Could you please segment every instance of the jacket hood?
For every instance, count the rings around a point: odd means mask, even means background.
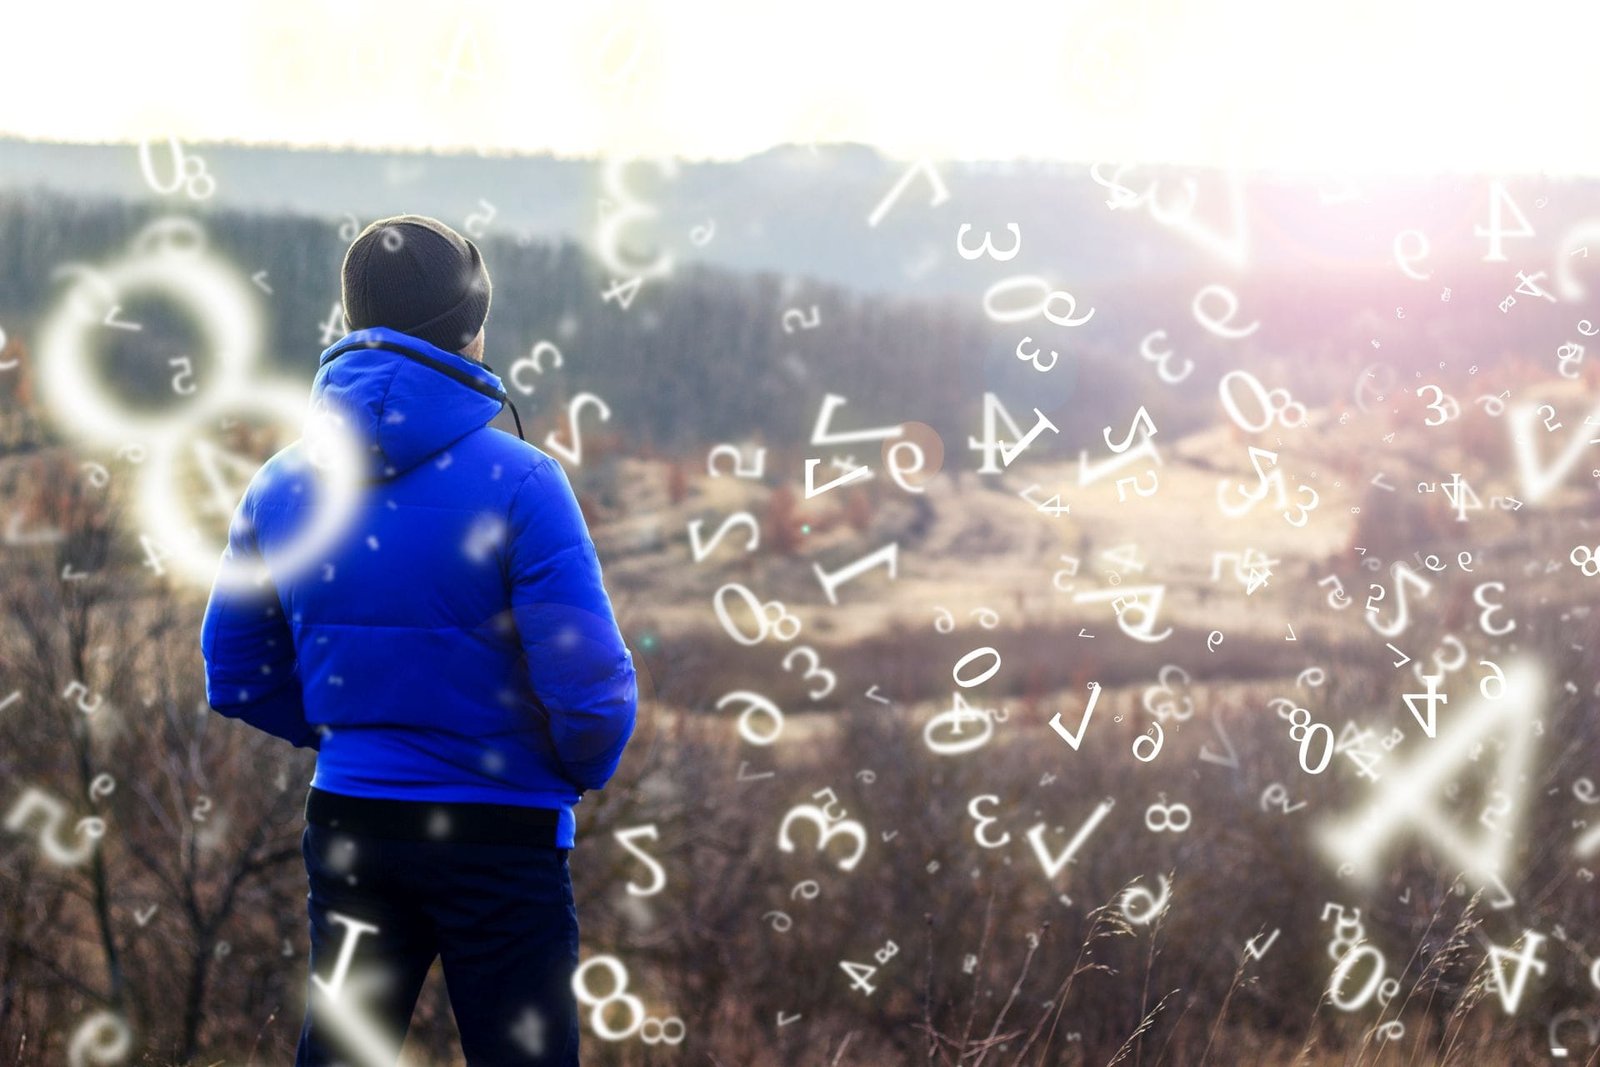
[[[368,458],[368,479],[379,481],[399,476],[490,421],[500,412],[506,391],[500,378],[480,363],[385,326],[353,331],[322,352],[309,399],[313,410],[330,409]]]

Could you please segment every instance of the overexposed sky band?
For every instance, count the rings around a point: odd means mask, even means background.
[[[16,0],[0,16],[7,57],[0,64],[0,133],[36,139],[113,142],[160,138],[423,149],[734,159],[785,142],[862,141],[898,157],[1194,163],[1349,173],[1454,171],[1600,174],[1600,5],[1590,0],[1523,0],[1516,4],[1390,0],[1187,2],[1176,0],[948,3],[835,0],[774,4],[714,0],[430,3],[368,0],[82,4]]]

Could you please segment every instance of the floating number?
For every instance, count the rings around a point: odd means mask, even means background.
[[[837,835],[844,835],[855,840],[857,847],[852,855],[838,862],[839,869],[849,871],[855,867],[866,850],[867,842],[866,832],[862,824],[854,820],[830,819],[826,810],[815,805],[799,805],[789,811],[781,823],[778,835],[778,846],[784,852],[794,852],[796,847],[789,834],[789,825],[797,819],[812,822],[817,828],[819,835],[815,846],[817,851],[824,851],[828,842]]]
[[[91,1015],[75,1030],[67,1051],[69,1067],[101,1067],[122,1062],[130,1052],[132,1037],[131,1031],[124,1019],[112,1012],[102,1010]]]
[[[1164,876],[1158,876],[1159,894],[1153,894],[1146,887],[1136,886],[1125,890],[1122,896],[1121,909],[1124,918],[1134,925],[1145,925],[1151,922],[1164,911],[1170,900],[1170,881]],[[1136,913],[1134,906],[1136,901],[1145,901],[1145,910]]]
[[[715,612],[725,631],[739,644],[750,646],[762,643],[770,634],[785,642],[793,640],[801,630],[801,621],[789,611],[782,602],[775,600],[762,605],[746,586],[738,583],[726,583],[717,589],[713,597]],[[734,623],[724,599],[730,593],[742,598],[757,622],[758,630],[755,637],[749,637]]]
[[[1011,233],[1014,239],[1013,245],[1003,252],[992,245],[992,232],[986,232],[981,247],[974,249],[968,248],[963,240],[966,234],[973,229],[972,224],[964,223],[958,229],[956,237],[956,245],[958,253],[964,260],[975,260],[986,255],[997,261],[1007,261],[1015,257],[1020,250],[1021,242],[1020,227],[1015,223],[1007,223],[1006,227]]]
[[[1175,354],[1171,349],[1161,352],[1154,351],[1151,344],[1159,339],[1165,340],[1167,335],[1165,330],[1157,330],[1146,336],[1141,342],[1140,353],[1143,359],[1157,364],[1157,372],[1162,381],[1172,384],[1180,383],[1190,375],[1194,368],[1193,362],[1187,358],[1183,360],[1183,369],[1176,374],[1168,370],[1168,363]]]
[[[1078,326],[1090,320],[1096,310],[1092,308],[1082,317],[1075,317],[1077,299],[1069,292],[1052,289],[1048,280],[1036,275],[1017,275],[994,284],[984,293],[983,304],[986,314],[994,321],[1005,323],[1020,322],[1042,315],[1051,322],[1063,326]],[[1042,295],[1037,304],[1019,309],[1015,308],[1000,310],[995,305],[996,298],[1022,288],[1037,288]],[[1065,302],[1065,312],[1052,311],[1052,305],[1059,301]]]
[[[625,1039],[641,1029],[647,1014],[641,1000],[626,992],[628,977],[625,967],[617,957],[610,955],[593,956],[577,968],[573,974],[572,987],[580,1003],[593,1006],[590,1016],[590,1022],[595,1034],[605,1040],[616,1041]],[[596,966],[609,972],[613,979],[614,990],[599,997],[588,988],[587,973]],[[611,1028],[606,1022],[605,1013],[608,1005],[622,1003],[627,1009],[629,1021],[626,1027],[620,1030]]]
[[[1248,432],[1257,433],[1266,431],[1275,420],[1285,428],[1297,428],[1306,424],[1307,410],[1303,404],[1293,401],[1288,391],[1280,388],[1268,392],[1255,376],[1246,371],[1234,370],[1223,376],[1219,384],[1219,394],[1225,410],[1236,425]],[[1242,382],[1263,413],[1259,422],[1246,419],[1233,396],[1234,382]]]
[[[1226,339],[1237,339],[1249,336],[1260,328],[1259,320],[1241,328],[1236,328],[1230,325],[1239,309],[1238,298],[1231,289],[1219,284],[1211,284],[1199,290],[1194,298],[1192,307],[1194,315],[1199,324],[1212,333]],[[1219,297],[1226,306],[1226,310],[1221,317],[1212,317],[1205,312],[1202,305],[1206,298],[1212,295]]]
[[[579,414],[585,405],[597,408],[601,422],[608,422],[611,417],[611,410],[602,398],[591,392],[581,392],[570,400],[568,406],[568,420],[572,442],[570,449],[560,442],[555,431],[547,435],[544,446],[576,466],[581,464],[581,454],[582,446],[579,429]]]
[[[630,881],[626,887],[629,894],[637,896],[651,896],[661,891],[666,885],[666,874],[659,862],[633,842],[638,838],[647,838],[653,841],[657,840],[658,834],[655,824],[648,824],[614,832],[614,837],[649,870],[652,880],[648,886],[640,887]]]
[[[762,746],[774,743],[782,733],[784,722],[783,712],[770,700],[757,692],[746,690],[734,690],[719,699],[716,706],[720,710],[730,703],[743,702],[746,708],[740,715],[737,728],[740,735],[748,743]],[[764,715],[773,723],[769,732],[761,733],[755,729],[754,720],[755,715]]]

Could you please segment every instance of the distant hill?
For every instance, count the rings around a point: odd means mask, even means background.
[[[977,267],[954,254],[958,225],[971,222],[970,247],[991,229],[1001,250],[1009,245],[1006,223],[1018,223],[1027,239],[1013,266],[1017,272],[1040,273],[1069,288],[1209,270],[1235,273],[1200,242],[1174,238],[1143,209],[1113,211],[1111,182],[1097,182],[1082,163],[939,163],[948,197],[936,206],[927,179],[916,177],[874,228],[866,220],[908,168],[863,146],[780,147],[736,162],[678,162],[671,178],[644,162],[622,172],[624,190],[661,213],[626,230],[644,260],[658,247],[682,262],[808,277],[860,291],[927,296],[971,294]],[[348,214],[360,221],[408,211],[435,215],[462,229],[488,202],[494,213],[481,232],[531,241],[573,239],[593,248],[603,203],[617,203],[600,163],[543,156],[436,155],[218,144],[185,145],[215,179],[215,194],[197,203],[180,192],[160,198],[145,180],[137,146],[52,144],[0,139],[0,192],[40,187],[85,197],[165,201],[175,208],[297,214],[338,222]],[[1336,182],[1284,175],[1253,175],[1240,180],[1249,268],[1340,267],[1339,256],[1373,267],[1401,229],[1427,232],[1434,257],[1481,259],[1483,241],[1472,238],[1472,227],[1488,219],[1489,181],[1471,178],[1361,180],[1355,190]],[[1135,191],[1159,175],[1164,204],[1182,202],[1185,177],[1197,182],[1196,220],[1225,235],[1236,228],[1226,180],[1220,173],[1141,167],[1125,176]],[[1507,183],[1531,215],[1538,198],[1549,198],[1534,223],[1570,224],[1582,217],[1582,205],[1600,202],[1600,183],[1529,178]],[[174,182],[166,143],[151,149],[152,172],[164,187]],[[713,223],[709,242],[697,245],[690,233]],[[1117,168],[1107,163],[1099,174],[1109,180]]]

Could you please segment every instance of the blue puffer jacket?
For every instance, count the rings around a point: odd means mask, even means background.
[[[594,548],[563,467],[540,449],[486,424],[500,411],[501,379],[479,363],[393,330],[377,328],[353,332],[323,352],[312,388],[312,405],[326,401],[368,450],[371,467],[348,531],[316,561],[257,585],[213,587],[200,632],[211,708],[318,752],[315,787],[354,796],[517,804],[560,811],[559,845],[573,847],[573,804],[613,776],[635,723],[637,693],[633,661],[617,627]],[[273,455],[252,479],[233,517],[224,561],[273,568],[316,504],[302,440]]]

